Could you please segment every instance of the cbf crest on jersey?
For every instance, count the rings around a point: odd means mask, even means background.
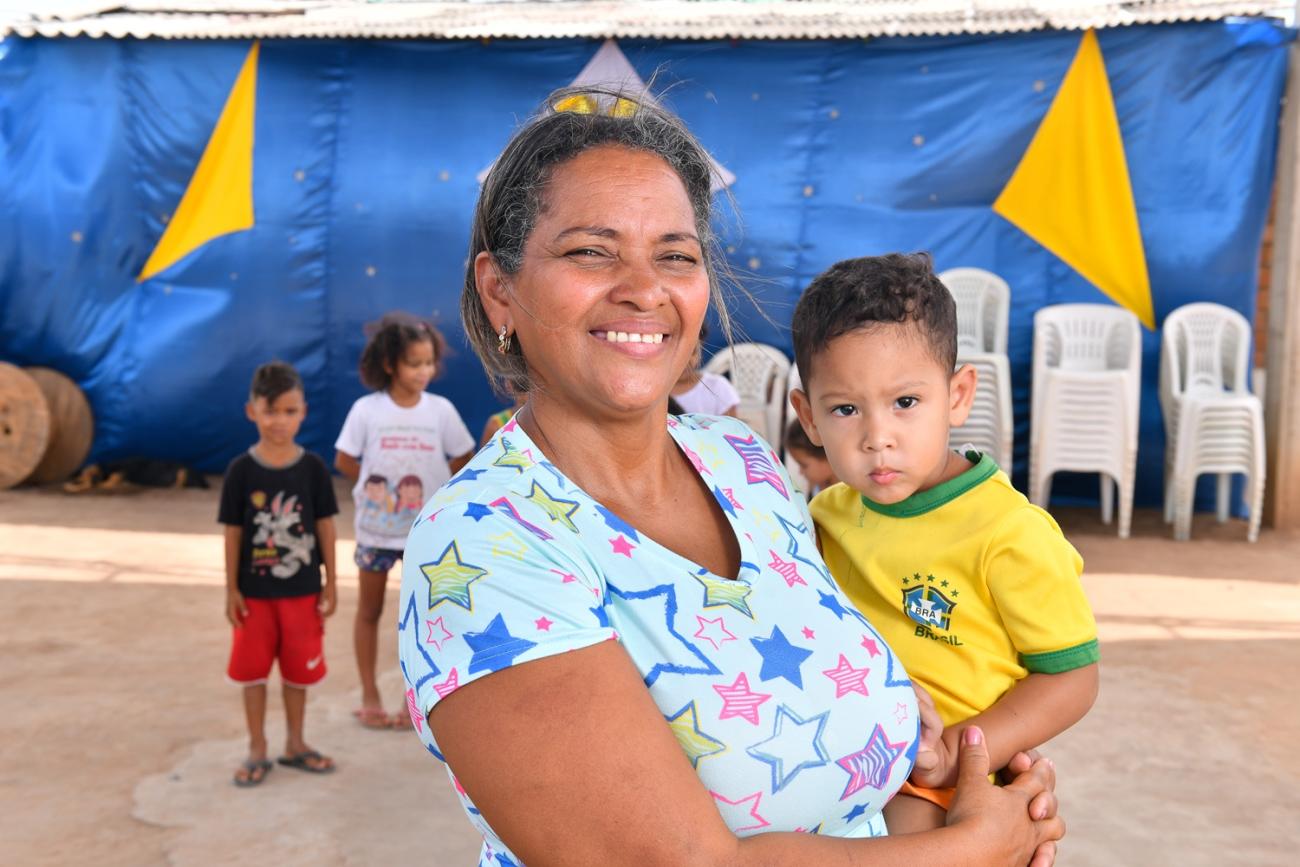
[[[927,627],[943,630],[949,630],[952,613],[957,603],[951,600],[939,589],[928,584],[903,589],[903,607],[908,617]]]

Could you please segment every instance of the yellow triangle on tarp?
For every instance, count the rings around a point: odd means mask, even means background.
[[[1085,32],[1068,72],[1026,152],[992,209],[1068,264],[1118,304],[1132,311],[1149,329],[1155,326],[1149,279],[1121,133],[1101,50],[1094,31]]]
[[[169,267],[199,247],[218,236],[250,228],[254,225],[252,174],[256,85],[259,44],[255,42],[250,49],[182,199],[158,243],[137,278],[138,282],[146,280]]]

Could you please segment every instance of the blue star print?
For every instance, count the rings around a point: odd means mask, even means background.
[[[516,637],[510,634],[501,614],[497,614],[489,624],[487,629],[481,632],[466,632],[463,637],[473,651],[469,666],[469,673],[485,670],[496,671],[513,666],[514,657],[536,646],[535,642]]]
[[[749,639],[763,660],[759,680],[766,681],[779,677],[785,679],[799,688],[803,689],[800,666],[813,652],[790,644],[778,626],[773,628],[771,636],[765,639],[759,638]]]

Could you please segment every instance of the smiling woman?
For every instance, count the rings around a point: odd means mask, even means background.
[[[484,184],[474,221],[462,310],[467,332],[488,371],[528,399],[513,419],[427,504],[407,540],[398,646],[413,723],[428,751],[445,762],[471,821],[485,838],[480,864],[912,864],[1049,864],[1061,833],[1049,763],[1017,757],[1015,780],[1001,789],[988,784],[988,754],[975,728],[963,748],[962,777],[947,829],[889,839],[879,809],[931,753],[935,718],[927,697],[917,695],[887,645],[834,584],[820,559],[805,506],[768,445],[734,418],[667,414],[668,395],[694,353],[710,297],[717,293],[708,156],[678,120],[653,104],[589,90],[559,92],[511,141]]]

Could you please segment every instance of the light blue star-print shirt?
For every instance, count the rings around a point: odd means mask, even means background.
[[[399,651],[413,724],[428,751],[442,759],[425,719],[434,704],[457,688],[504,668],[609,640],[621,641],[728,826],[740,836],[770,831],[799,831],[844,836],[875,836],[886,832],[879,811],[910,773],[918,732],[918,714],[909,679],[888,646],[833,583],[817,551],[806,506],[768,445],[737,419],[691,415],[667,419],[669,433],[717,499],[739,541],[742,563],[735,581],[714,575],[643,535],[570,482],[512,421],[426,504],[407,541],[400,600]],[[484,837],[481,866],[519,864],[451,777],[471,821]]]

